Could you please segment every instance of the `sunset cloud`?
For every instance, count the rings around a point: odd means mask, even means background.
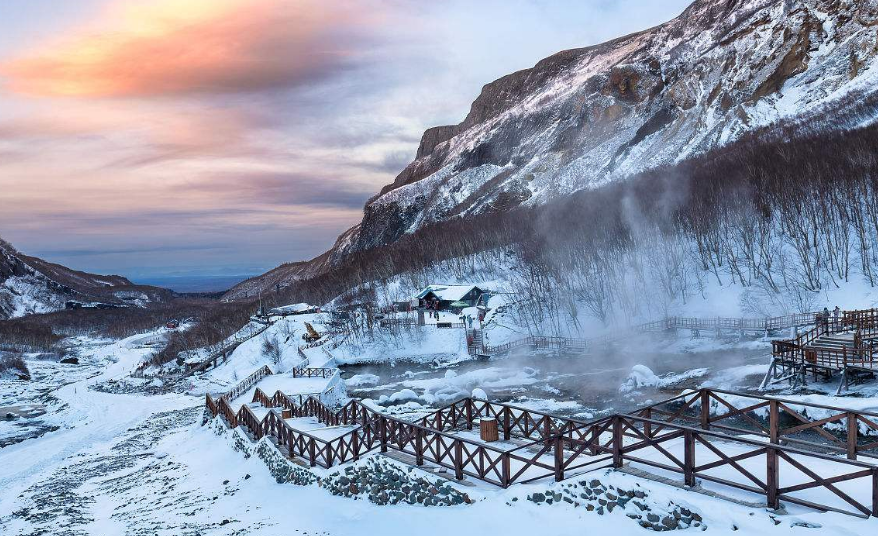
[[[363,202],[394,178],[413,157],[425,127],[461,121],[484,83],[527,66],[560,49],[591,44],[667,20],[689,0],[626,0],[625,4],[603,0],[442,0],[116,0],[2,0],[0,7],[5,32],[0,32],[0,236],[23,250],[78,269],[135,275],[175,272],[252,273],[286,262],[311,258],[326,250],[340,232],[361,220]]]
[[[0,70],[9,80],[10,88],[17,93],[48,96],[98,97],[173,95],[196,93],[230,93],[285,88],[309,82],[345,67],[358,52],[358,44],[376,21],[375,11],[364,12],[364,2],[308,0],[162,0],[149,2],[144,1],[109,10],[99,22],[5,64]]]

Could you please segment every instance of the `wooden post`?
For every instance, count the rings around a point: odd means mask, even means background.
[[[462,443],[460,439],[455,440],[454,447],[455,451],[454,458],[455,458],[454,463],[455,477],[458,481],[463,479],[463,454]]]
[[[688,429],[684,431],[684,482],[686,486],[694,486],[695,484],[694,468],[695,464],[695,437],[693,432]]]
[[[700,393],[701,403],[700,414],[701,412],[701,428],[704,430],[709,430],[710,426],[710,392],[706,389],[702,389]]]
[[[380,429],[379,431],[380,445],[381,445],[380,449],[382,453],[386,453],[388,451],[387,442],[387,422],[385,417],[381,416],[379,419],[379,425]]]
[[[547,414],[544,418],[544,427],[543,438],[546,442],[547,445],[551,445],[551,435],[552,437],[551,428],[551,419]]]
[[[313,467],[316,465],[316,444],[314,439],[309,439],[309,458],[310,466]]]
[[[847,458],[853,460],[857,460],[858,425],[857,414],[853,412],[847,412]]]
[[[474,403],[471,398],[467,398],[465,403],[465,407],[467,424],[467,429],[472,431],[473,425],[473,415],[472,408]]]
[[[511,437],[511,409],[508,407],[504,407],[504,432],[503,434],[504,440],[508,441]]]
[[[511,474],[511,462],[510,455],[507,451],[502,454],[502,461],[501,482],[503,487],[507,489],[510,484]]]
[[[480,419],[480,440],[487,442],[493,442],[499,440],[498,428],[496,419],[492,417],[490,418],[484,417]]]
[[[353,455],[353,460],[355,461],[359,460],[359,431],[355,430],[352,435],[351,446],[352,451]]]
[[[767,506],[772,509],[779,509],[778,491],[779,485],[779,461],[776,447],[768,445],[766,453],[766,470],[767,468],[766,481]]]
[[[652,438],[652,426],[650,422],[643,422],[643,429],[644,435],[648,438]],[[652,418],[652,407],[648,407],[644,410],[645,418],[651,420]]]
[[[872,471],[872,517],[878,517],[878,468],[874,468]]]
[[[623,464],[622,440],[623,436],[622,429],[622,421],[620,416],[613,416],[613,438],[612,442],[613,462],[614,468],[621,468]]]
[[[422,466],[424,462],[423,457],[423,428],[415,428],[415,441],[416,463],[417,466]]]
[[[563,442],[563,438],[559,436],[554,441],[554,463],[555,481],[558,482],[564,480],[564,463]]]
[[[777,400],[772,399],[769,403],[770,410],[769,413],[769,421],[770,443],[773,444],[778,444],[779,440],[779,409]]]
[[[598,429],[598,425],[592,425],[591,432],[590,449],[593,456],[599,455],[600,451],[600,435]]]

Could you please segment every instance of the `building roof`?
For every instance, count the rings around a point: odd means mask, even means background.
[[[481,289],[473,285],[429,285],[422,290],[416,297],[421,300],[431,292],[443,301],[449,301],[453,302],[461,300],[465,296],[474,289],[481,291]]]

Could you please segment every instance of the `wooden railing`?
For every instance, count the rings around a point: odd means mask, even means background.
[[[842,408],[785,399],[729,392],[720,390],[703,389],[698,391],[683,394],[668,400],[633,411],[633,415],[663,422],[698,426],[704,429],[717,429],[727,433],[767,438],[772,443],[790,444],[806,450],[824,453],[828,451],[844,454],[850,459],[856,459],[861,456],[878,459],[878,412],[854,411]]]
[[[576,471],[607,466],[622,467],[624,462],[680,474],[688,487],[698,479],[764,496],[769,507],[777,508],[781,500],[823,510],[835,510],[858,515],[878,515],[878,468],[856,458],[878,458],[878,432],[878,414],[787,400],[705,389],[684,394],[633,412],[587,421],[550,415],[514,406],[470,398],[460,400],[413,423],[386,416],[354,400],[335,412],[311,396],[300,405],[279,391],[270,398],[258,388],[253,400],[271,408],[261,422],[245,404],[229,422],[245,425],[257,439],[268,435],[290,454],[326,468],[352,460],[374,450],[396,450],[413,456],[417,465],[429,463],[453,470],[457,479],[469,476],[502,487],[551,477],[559,481]],[[452,434],[459,429],[470,428],[482,417],[495,417],[506,441],[514,437],[530,442],[509,450]],[[331,441],[292,428],[285,418],[310,416],[330,426],[351,425],[357,428]],[[842,502],[843,508],[804,499],[798,492],[820,489]],[[744,461],[764,457],[764,478],[745,466]],[[857,493],[840,491],[837,482],[864,481]],[[800,472],[795,481],[780,471],[781,460]],[[221,412],[227,405],[223,399],[209,410]],[[721,477],[710,472],[718,467],[732,472]],[[830,465],[839,469],[831,474],[821,474]],[[832,456],[832,452],[843,453],[845,457]]]
[[[531,347],[535,349],[571,349],[586,350],[589,346],[589,339],[582,339],[559,337],[533,336],[527,336],[527,337],[496,346],[486,346],[485,351],[489,354],[497,354],[504,353],[516,348],[523,347]]]
[[[264,365],[239,383],[229,391],[224,394],[224,397],[230,400],[234,399],[248,391],[251,387],[260,381],[265,377],[273,373],[268,365]]]
[[[339,370],[334,368],[295,368],[291,371],[294,378],[330,378]]]
[[[864,516],[878,516],[878,467],[858,461],[842,459],[828,455],[715,431],[677,425],[631,415],[612,416],[613,439],[608,449],[612,452],[615,467],[621,467],[625,462],[682,475],[685,486],[696,486],[697,479],[763,496],[769,508],[779,508],[781,500],[820,510],[829,510]],[[807,500],[796,493],[816,489],[822,490],[843,503],[842,508]],[[861,480],[858,492],[842,491],[835,484]],[[745,460],[755,460],[764,458],[762,472],[746,468]],[[797,471],[781,472],[780,467],[781,459]],[[709,471],[718,468],[725,470],[722,477]],[[649,451],[647,456],[637,454],[642,451]],[[626,442],[625,437],[635,440]],[[836,468],[830,471],[827,466]]]
[[[801,365],[811,365],[836,369],[846,369],[850,367],[876,369],[875,356],[876,348],[872,341],[860,341],[860,346],[855,348],[841,347],[826,347],[815,344],[822,336],[851,331],[857,332],[861,338],[873,336],[878,332],[878,310],[844,311],[839,319],[816,317],[815,325],[812,329],[800,334],[794,339],[772,341],[772,355],[786,363],[795,363]]]
[[[712,330],[739,330],[768,331],[815,324],[816,313],[800,313],[784,316],[760,318],[729,318],[725,317],[703,318],[674,316],[629,327],[623,333],[583,339],[579,338],[528,336],[504,344],[493,346],[485,346],[484,351],[489,354],[502,354],[516,348],[525,347],[586,350],[595,347],[612,343],[626,337],[631,333],[659,332],[677,329]],[[878,320],[876,320],[876,331],[878,331]]]

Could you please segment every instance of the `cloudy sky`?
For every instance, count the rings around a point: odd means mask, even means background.
[[[180,274],[239,274],[260,272],[283,262],[311,258],[328,248],[339,233],[359,221],[364,201],[395,176],[414,155],[422,131],[429,126],[460,122],[483,84],[563,49],[593,44],[664,22],[680,13],[690,0],[79,0],[1,0],[0,5],[0,235],[22,251],[84,270],[140,277]]]

